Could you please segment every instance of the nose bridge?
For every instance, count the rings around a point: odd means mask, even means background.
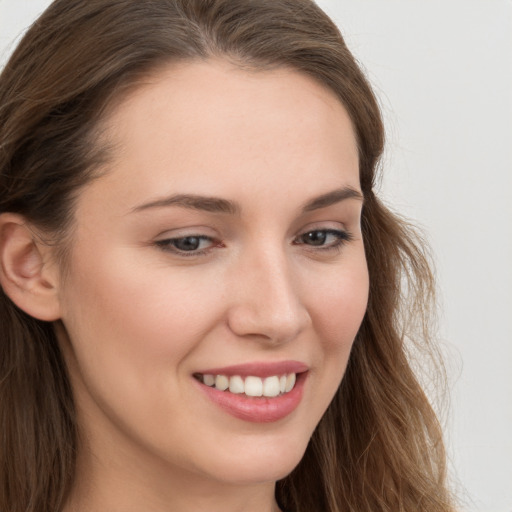
[[[300,297],[298,283],[294,282],[294,274],[292,265],[284,249],[268,246],[252,252],[240,259],[238,271],[236,277],[238,292],[230,316],[230,325],[233,331],[240,335],[258,335],[277,343],[281,343],[296,337],[309,321],[309,314]]]

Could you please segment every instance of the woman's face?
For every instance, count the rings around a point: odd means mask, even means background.
[[[368,277],[360,225],[362,202],[358,173],[358,149],[348,113],[333,94],[309,78],[289,69],[247,72],[218,61],[174,65],[145,82],[107,118],[107,134],[115,149],[105,174],[85,187],[78,199],[68,275],[60,284],[61,317],[66,332],[60,331],[60,340],[68,366],[84,436],[98,468],[116,468],[134,475],[157,466],[170,474],[234,483],[274,481],[286,475],[298,463],[315,428],[342,379],[352,345],[367,305]]]

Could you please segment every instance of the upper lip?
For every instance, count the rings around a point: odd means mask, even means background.
[[[254,362],[231,365],[232,366],[209,368],[194,373],[205,375],[224,375],[229,377],[237,375],[243,377],[250,376],[263,377],[276,376],[294,373],[303,373],[310,368],[304,363],[297,361],[287,360],[289,361],[263,362]]]

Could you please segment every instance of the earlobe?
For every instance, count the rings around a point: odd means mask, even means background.
[[[24,217],[20,215],[9,213],[0,214],[0,284],[6,294],[17,306],[28,314],[38,319],[46,321],[54,321],[61,317],[57,289],[58,282],[56,268],[52,268],[49,262],[50,249],[39,242]]]

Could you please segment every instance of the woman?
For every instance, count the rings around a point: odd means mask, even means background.
[[[401,309],[407,292],[408,307],[425,320],[433,283],[427,262],[409,229],[380,203],[372,190],[383,143],[382,121],[373,93],[333,23],[310,0],[56,0],[27,33],[3,71],[0,81],[0,254],[1,258],[0,455],[0,509],[12,511],[163,510],[312,511],[452,511],[445,480],[445,460],[439,424],[411,369],[403,341],[411,335]],[[427,330],[417,342],[426,347]]]

